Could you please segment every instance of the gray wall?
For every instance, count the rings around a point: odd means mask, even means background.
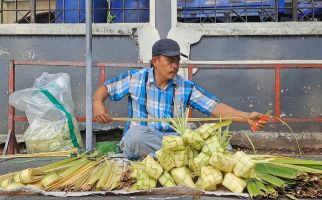
[[[322,60],[322,37],[310,36],[295,36],[289,37],[273,36],[269,37],[265,36],[240,36],[238,37],[203,37],[200,42],[192,46],[190,56],[191,60],[270,60],[268,59],[277,60]],[[252,70],[246,69],[234,70],[231,69],[227,70],[199,70],[194,77],[200,84],[216,95],[224,102],[246,111],[258,111],[264,113],[269,110],[274,110],[275,104],[275,87],[274,70],[262,69]],[[306,117],[311,118],[322,117],[322,70],[318,69],[284,69],[281,73],[281,113],[285,117]],[[322,132],[322,127],[321,123],[294,123],[292,126],[295,132],[300,132],[313,131]],[[272,124],[264,130],[273,131],[287,130],[286,127],[282,127],[275,124]],[[236,128],[248,128],[245,126],[235,125]]]
[[[276,60],[283,59],[322,59],[322,38],[317,36],[276,36],[272,37],[260,36],[235,36],[231,37],[205,37],[198,43],[191,47],[190,60],[247,60],[272,59]],[[0,36],[0,134],[7,134],[7,104],[8,100],[7,83],[7,67],[10,59],[25,60],[56,60],[73,61],[78,60],[85,61],[85,37],[79,36],[14,36]],[[193,77],[201,85],[215,94],[224,102],[246,111],[254,110],[264,112],[274,108],[274,70],[199,70]],[[289,117],[317,117],[322,115],[322,74],[321,70],[282,70],[282,113]],[[17,90],[32,86],[34,79],[39,76],[45,71],[53,73],[58,72],[66,72],[72,77],[73,98],[76,106],[76,115],[85,115],[85,70],[77,68],[68,69],[63,67],[27,67],[17,69]],[[93,61],[128,62],[138,62],[138,51],[137,46],[131,37],[109,36],[93,36]],[[161,38],[165,38],[170,28],[170,0],[156,2],[156,26],[160,34]],[[296,132],[309,131],[322,131],[322,125],[317,123],[308,123],[304,124],[291,124]],[[126,116],[126,99],[110,106],[113,116]],[[113,68],[108,70],[107,79],[125,70]],[[266,128],[267,131],[284,131],[285,127],[271,125]],[[21,134],[26,127],[27,123],[18,123],[17,132]],[[98,71],[94,69],[94,90],[98,85]],[[235,125],[235,129],[246,128],[245,126]],[[201,116],[197,112],[194,116]],[[95,127],[102,128],[102,126],[95,125]]]

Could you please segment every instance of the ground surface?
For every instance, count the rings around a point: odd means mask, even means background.
[[[85,200],[93,199],[98,200],[102,199],[119,200],[129,199],[134,200],[176,200],[202,199],[205,200],[215,199],[222,200],[237,200],[241,198],[235,197],[225,197],[203,196],[193,196],[189,195],[173,196],[147,195],[143,196],[133,195],[122,195],[118,196],[100,196],[78,197],[67,197],[63,199],[78,200],[80,199]],[[42,166],[50,163],[58,161],[63,158],[27,158],[21,159],[0,159],[0,176],[7,173],[21,170],[26,168]],[[22,200],[38,200],[42,199],[51,200],[62,199],[58,197],[53,197],[38,195],[0,195],[0,200],[13,200],[17,199]],[[322,160],[322,155],[306,155],[301,158],[318,160]]]

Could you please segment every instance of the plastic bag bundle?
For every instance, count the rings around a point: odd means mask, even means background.
[[[74,106],[71,94],[70,79],[69,75],[65,73],[50,74],[45,72],[40,77],[35,80],[33,87],[17,91],[10,95],[9,99],[9,103],[17,109],[26,113],[27,118],[30,125],[25,132],[24,137],[28,153],[33,153],[68,150],[74,148],[82,148],[83,146],[77,122],[74,116]]]

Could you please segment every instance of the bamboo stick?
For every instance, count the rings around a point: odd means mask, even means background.
[[[176,118],[171,118],[173,119],[167,118],[112,118],[113,121],[117,121],[122,122],[126,121],[141,122],[171,122],[172,120],[176,120]],[[190,122],[199,122],[216,121],[225,120],[238,119],[242,119],[245,117],[229,117],[225,118],[188,118],[187,121]]]
[[[4,159],[19,158],[30,158],[47,157],[70,157],[72,153],[77,153],[77,149],[73,149],[66,151],[48,152],[39,153],[27,154],[18,154],[10,155],[0,156],[0,159]]]

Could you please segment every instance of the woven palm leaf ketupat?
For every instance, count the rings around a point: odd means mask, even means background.
[[[188,165],[188,153],[189,149],[187,149],[183,150],[172,151],[170,152],[169,150],[169,154],[173,161],[174,161],[175,167],[179,168],[180,167],[184,167],[182,166]]]
[[[245,181],[240,178],[236,177],[235,175],[231,173],[227,173],[226,175],[225,173],[224,179],[222,183],[223,187],[224,186],[232,192],[237,193],[242,193],[245,188],[247,184]]]
[[[155,188],[156,186],[157,181],[153,178],[149,176],[149,175],[145,173],[141,170],[138,170],[136,174],[136,183],[129,189],[132,190],[145,190]]]
[[[131,163],[132,167],[136,168],[137,169],[142,170],[142,171],[155,179],[158,179],[161,175],[163,171],[163,169],[161,165],[152,158],[153,157],[149,155],[141,162],[133,162]]]
[[[192,147],[198,150],[199,150],[203,147],[205,143],[202,137],[197,133],[189,129],[187,129],[183,135],[182,136],[182,137],[186,143],[190,144]]]
[[[163,150],[160,150],[156,152],[156,156],[158,160],[158,161],[166,171],[170,171],[171,169],[175,167],[175,164],[172,158],[167,152]]]
[[[236,163],[233,169],[234,174],[238,177],[243,177],[247,178],[250,174],[252,169],[255,167],[255,163],[252,161],[250,157],[245,154],[245,153],[241,151],[237,151],[234,155],[234,159]]]
[[[192,173],[193,172],[195,174],[199,173],[198,172],[198,169],[194,161],[194,160],[198,155],[198,151],[194,149],[190,149],[188,152],[188,167]]]
[[[166,150],[177,151],[185,150],[186,146],[182,137],[178,136],[168,135],[170,136],[164,136],[162,140],[162,149],[168,151]]]
[[[169,172],[165,171],[163,173],[158,180],[161,185],[165,187],[171,187],[176,186],[176,184],[174,180],[170,174]]]
[[[182,167],[178,168],[174,168],[171,170],[171,174],[173,178],[177,185],[187,186],[190,187],[195,188],[195,185],[189,173],[190,173],[188,169],[185,167]]]
[[[215,152],[224,152],[224,150],[221,145],[217,136],[215,135],[213,136],[212,136],[207,139],[206,138],[205,144],[202,148],[202,152],[208,155],[209,156],[210,156]]]
[[[198,172],[200,175],[200,171],[201,167],[206,166],[209,164],[210,156],[209,156],[206,154],[202,152],[195,158],[194,157],[194,162],[197,170],[197,174]]]
[[[213,153],[209,161],[209,164],[213,166],[222,171],[227,172],[232,172],[235,165],[236,164],[234,158],[229,154],[217,153]]]
[[[223,179],[222,173],[213,167],[211,166],[203,166],[205,167],[201,167],[201,177],[203,181],[203,183],[205,190],[210,190],[218,185],[222,183]]]

